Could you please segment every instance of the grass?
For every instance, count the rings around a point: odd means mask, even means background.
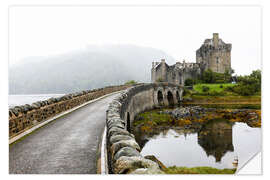
[[[235,93],[226,90],[227,87],[232,87],[236,85],[237,84],[226,83],[224,84],[197,84],[193,86],[193,90],[186,90],[185,93],[184,98],[192,98],[192,101],[186,102],[183,104],[210,104],[237,105],[241,105],[240,107],[244,105],[251,106],[249,105],[254,105],[257,106],[252,109],[256,109],[260,108],[261,102],[261,96],[260,94],[256,94],[251,96],[241,96]],[[203,92],[203,87],[207,87],[210,89],[206,92]]]
[[[226,83],[224,84],[197,84],[193,86],[193,89],[199,93],[204,93],[203,90],[203,86],[209,87],[209,91],[207,92],[219,92],[217,93],[223,92],[226,88],[227,87],[231,86],[231,87],[236,85],[237,84]],[[224,87],[221,87],[222,86]]]
[[[235,96],[231,95],[223,96],[216,96],[198,95],[191,95],[192,101],[188,102],[184,102],[184,104],[188,104],[205,105],[217,105],[226,106],[230,108],[233,106],[235,106],[239,108],[243,108],[260,109],[261,107],[261,96]]]
[[[261,109],[261,104],[241,104],[237,103],[233,104],[225,104],[219,103],[221,104],[214,103],[216,104],[213,103],[209,104],[200,104],[201,107],[209,108],[213,108],[228,109]],[[190,103],[191,104],[184,104],[189,106],[192,105],[199,105],[195,103],[194,104]]]
[[[195,167],[191,168],[185,167],[179,167],[173,166],[165,169],[165,173],[168,174],[234,174],[236,170],[237,169],[218,169],[210,167]]]
[[[144,124],[148,122],[151,122],[151,125],[159,125],[161,124],[170,122],[172,119],[170,115],[168,114],[160,114],[157,112],[161,111],[160,109],[156,109],[156,110],[149,111],[142,113],[141,112],[138,116],[138,120],[134,121],[134,126],[136,126],[143,123]]]

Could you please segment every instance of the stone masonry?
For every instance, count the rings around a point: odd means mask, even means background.
[[[210,69],[214,72],[223,73],[227,70],[230,71],[231,69],[231,49],[232,45],[224,43],[218,36],[218,33],[214,33],[212,39],[206,39],[199,49],[196,52],[196,63],[188,63],[183,60],[183,62],[176,62],[176,64],[169,66],[165,61],[165,59],[162,59],[161,62],[152,62],[151,77],[151,82],[166,82],[184,85],[185,80],[189,78],[193,79],[197,78],[201,75],[203,71]]]
[[[149,159],[145,155],[145,157],[140,154],[141,149],[135,139],[134,135],[130,133],[132,127],[131,127],[136,115],[141,112],[162,106],[177,105],[182,98],[183,87],[175,84],[167,83],[150,83],[135,86],[125,90],[110,103],[107,111],[106,120],[107,133],[106,136],[107,152],[109,172],[115,174],[162,174],[164,173],[157,162]]]
[[[206,65],[206,69],[210,69],[214,72],[223,73],[227,70],[231,71],[231,50],[232,46],[233,45],[224,43],[219,37],[218,33],[214,33],[212,39],[207,39],[205,40],[203,45],[196,51],[196,63],[201,64],[199,63],[203,63]]]

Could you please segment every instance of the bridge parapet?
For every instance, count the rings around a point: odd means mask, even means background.
[[[124,91],[111,102],[107,111],[106,123],[107,131],[106,137],[107,143],[107,158],[109,163],[108,165],[110,173],[121,174],[158,174],[163,173],[157,163],[151,160],[144,158],[140,153],[140,148],[133,134],[131,134],[131,127],[136,115],[144,111],[156,108],[162,106],[166,106],[179,104],[182,98],[183,87],[175,84],[167,83],[150,83],[148,84],[144,84],[129,88]]]
[[[51,98],[47,100],[41,101],[36,102],[31,105],[28,104],[20,106],[16,106],[9,109],[9,137],[11,138],[18,135],[23,132],[37,125],[46,120],[66,111],[90,101],[105,95],[111,93],[125,89],[131,86],[129,85],[122,85],[118,86],[111,86],[92,90],[88,90],[69,94],[56,98]]]

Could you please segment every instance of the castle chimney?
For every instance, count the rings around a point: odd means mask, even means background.
[[[161,75],[162,81],[166,81],[167,80],[166,75],[167,71],[166,70],[166,66],[165,59],[161,59]]]
[[[213,39],[214,47],[218,47],[219,35],[218,33],[213,33]]]
[[[164,63],[165,63],[165,59],[161,59],[161,62]]]

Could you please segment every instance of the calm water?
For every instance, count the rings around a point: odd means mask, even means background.
[[[63,94],[36,94],[32,95],[9,95],[8,98],[8,103],[9,107],[12,107],[20,105],[28,104],[32,104],[33,102],[40,101],[48,99],[52,97],[57,97],[65,95]]]
[[[194,132],[194,130],[187,130],[171,128],[160,130],[151,135],[144,135],[140,134],[139,136],[135,134],[137,140],[142,148],[141,152],[143,156],[148,155],[154,155],[166,166],[184,166],[189,167],[204,166],[208,166],[221,169],[226,168],[234,168],[232,163],[236,157],[239,160],[238,169],[242,167],[251,157],[261,150],[261,128],[252,128],[247,125],[248,124],[242,123],[213,122],[205,126],[198,132]]]

